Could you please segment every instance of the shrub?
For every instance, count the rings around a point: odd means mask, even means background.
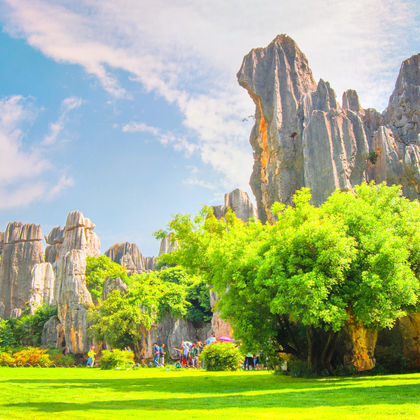
[[[44,367],[49,367],[52,363],[52,362],[48,354],[46,349],[36,348],[31,347],[17,352],[13,355],[15,366],[23,366],[27,364],[31,366],[35,366],[38,365]]]
[[[50,348],[47,352],[52,362],[55,366],[66,367],[70,367],[75,365],[76,363],[76,359],[74,355],[70,354],[64,355],[60,349],[56,348]]]
[[[8,352],[0,352],[0,365],[3,366],[12,366],[14,363],[14,359],[10,353]]]
[[[200,359],[204,364],[205,368],[209,371],[230,371],[239,370],[243,362],[243,356],[238,348],[233,343],[225,342],[215,342],[205,347],[200,355]]]
[[[104,350],[101,357],[100,362],[100,369],[108,369],[123,368],[132,367],[134,364],[134,353],[131,351],[127,351],[115,349],[111,351]]]

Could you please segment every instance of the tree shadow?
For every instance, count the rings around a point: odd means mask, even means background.
[[[410,403],[419,405],[420,385],[405,384],[401,385],[388,385],[368,387],[337,387],[333,388],[328,386],[312,389],[308,388],[304,389],[292,388],[286,385],[283,389],[277,389],[278,392],[263,392],[255,387],[256,394],[250,395],[238,395],[239,389],[234,390],[235,394],[227,394],[211,389],[206,390],[210,393],[223,395],[197,397],[194,388],[190,383],[190,389],[194,389],[190,397],[178,397],[174,395],[167,398],[154,398],[93,401],[86,403],[56,402],[39,402],[19,403],[4,405],[5,408],[28,408],[43,412],[54,412],[102,410],[131,410],[135,409],[148,410],[211,410],[231,408],[304,408],[352,406],[385,404],[389,405],[393,404],[397,405]],[[183,389],[184,394],[189,390]]]

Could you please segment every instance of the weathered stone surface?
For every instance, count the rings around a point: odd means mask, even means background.
[[[170,314],[166,314],[156,328],[151,330],[147,342],[147,346],[146,357],[149,358],[153,357],[153,353],[152,349],[153,343],[164,344],[167,350],[173,358],[179,356],[179,353],[173,348],[180,348],[181,343],[183,340],[192,342],[205,341],[210,331],[210,323],[204,323],[197,327],[192,322],[185,320],[173,318]]]
[[[44,304],[56,304],[55,297],[57,290],[54,289],[56,285],[54,271],[50,262],[35,264],[31,272],[31,286],[29,304],[32,313],[33,313]]]
[[[398,327],[402,337],[403,349],[402,347],[403,354],[408,360],[408,368],[420,368],[420,313],[415,313],[399,319],[398,323]]]
[[[107,299],[109,295],[112,291],[117,290],[121,292],[123,292],[127,291],[128,287],[129,286],[118,277],[114,279],[108,278],[105,280],[102,293],[102,299],[105,300]]]
[[[94,225],[90,220],[84,217],[80,211],[74,211],[68,215],[63,235],[64,239],[59,250],[59,257],[53,265],[55,276],[55,298],[57,303],[58,317],[61,323],[66,345],[71,353],[84,353],[88,351],[90,341],[87,336],[88,319],[87,314],[87,309],[93,302],[85,283],[86,256],[97,256],[101,253],[99,240],[93,231]]]
[[[172,251],[177,249],[179,246],[177,242],[172,239],[170,235],[166,235],[161,241],[160,245],[159,256],[161,256]]]
[[[247,90],[256,105],[256,121],[249,139],[254,150],[254,167],[250,183],[257,200],[258,216],[263,221],[272,219],[270,209],[275,200],[291,205],[293,194],[302,187],[311,187],[314,204],[320,204],[336,189],[349,190],[363,181],[385,181],[391,184],[401,184],[405,195],[411,199],[420,198],[419,102],[419,54],[403,62],[394,92],[383,116],[372,109],[363,110],[354,89],[344,92],[342,108],[338,103],[334,92],[328,83],[321,79],[317,85],[314,80],[306,58],[292,39],[285,35],[280,35],[266,48],[253,49],[245,58],[238,73],[239,84]]]
[[[46,262],[54,263],[58,258],[61,247],[64,241],[64,230],[60,226],[52,229],[49,234],[45,236],[45,240],[48,245],[45,250],[45,258]]]
[[[31,272],[33,265],[44,262],[42,239],[42,234],[41,227],[38,225],[14,222],[9,223],[4,234],[3,245],[3,250],[0,263],[0,316],[5,318],[19,316],[21,312],[24,308],[30,297],[31,283]]]
[[[230,193],[224,195],[224,205],[213,206],[213,211],[216,218],[224,217],[228,209],[231,208],[234,212],[237,217],[246,222],[251,218],[256,218],[256,212],[254,207],[247,193],[238,189],[236,189]]]
[[[4,232],[0,232],[0,257],[1,257],[3,249],[3,248]]]
[[[348,346],[348,350],[344,358],[344,364],[353,366],[358,372],[370,370],[374,367],[376,361],[374,356],[376,343],[378,335],[377,330],[369,330],[358,324],[351,321],[347,323],[346,331],[350,339],[347,344]]]
[[[58,343],[59,343],[58,335],[59,335],[58,329],[61,324],[57,316],[52,316],[44,325],[43,330],[41,336],[41,344],[44,346],[48,346],[59,347]]]
[[[150,271],[153,267],[155,261],[153,257],[143,257],[136,244],[126,242],[121,244],[116,244],[109,248],[105,253],[112,261],[116,262],[126,268],[128,274],[139,273]]]

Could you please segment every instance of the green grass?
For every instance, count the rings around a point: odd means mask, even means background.
[[[91,419],[192,419],[196,418],[227,419],[358,419],[420,419],[420,374],[318,379],[298,379],[277,375],[264,371],[228,373],[223,372],[213,373],[189,370],[166,371],[161,369],[142,369],[134,371],[102,371],[98,369],[68,368],[5,368],[0,368],[0,420],[19,419]]]

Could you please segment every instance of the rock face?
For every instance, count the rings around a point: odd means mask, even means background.
[[[56,298],[59,319],[63,327],[66,344],[72,354],[84,353],[88,352],[89,342],[87,335],[88,320],[87,315],[88,306],[92,304],[92,299],[85,283],[86,256],[97,256],[101,253],[99,239],[93,231],[95,225],[79,211],[74,211],[68,215],[63,235],[64,239],[59,249],[58,258],[54,264],[56,287]]]
[[[41,226],[37,225],[14,222],[9,223],[4,234],[3,245],[3,250],[0,263],[0,316],[4,318],[19,316],[30,298],[31,282],[32,278],[31,271],[33,266],[44,261]]]
[[[411,368],[416,369],[420,368],[420,313],[415,313],[399,319],[398,324],[398,329],[401,334],[402,338],[402,350],[403,354],[408,360],[408,367]]]
[[[105,280],[103,287],[102,295],[102,299],[105,300],[107,299],[109,295],[112,291],[117,290],[121,292],[122,293],[128,290],[128,285],[124,282],[118,277],[119,278],[111,279],[109,278]]]
[[[231,208],[234,212],[237,217],[246,222],[251,218],[256,218],[256,212],[254,207],[252,203],[249,198],[248,194],[238,189],[236,189],[230,193],[224,195],[224,205],[213,206],[213,211],[216,218],[224,217],[228,209]]]
[[[59,344],[59,330],[61,325],[59,320],[57,316],[52,316],[44,325],[43,330],[41,336],[41,344],[44,346],[59,347],[58,342]]]
[[[109,257],[112,261],[116,262],[125,268],[126,268],[128,274],[140,273],[149,271],[153,268],[155,261],[153,257],[143,257],[138,248],[136,244],[126,242],[121,244],[115,244],[105,252],[105,255]]]
[[[387,182],[391,184],[401,184],[405,195],[411,199],[420,198],[419,89],[419,55],[413,56],[402,64],[394,92],[391,96],[388,107],[382,115],[372,109],[361,109],[356,91],[350,90],[344,93],[342,106],[337,102],[335,94],[328,82],[321,80],[316,85],[306,58],[291,38],[280,34],[268,47],[254,49],[245,57],[237,76],[240,85],[246,89],[256,105],[255,123],[249,139],[254,150],[254,166],[250,184],[256,198],[259,218],[263,221],[272,220],[270,209],[275,200],[291,205],[294,192],[303,187],[311,187],[314,204],[320,204],[336,189],[349,190],[363,181]]]
[[[180,348],[180,344],[184,340],[195,342],[199,341],[204,342],[210,334],[210,327],[209,323],[204,323],[197,327],[191,322],[187,320],[173,318],[170,314],[166,314],[156,328],[151,330],[148,338],[146,341],[147,352],[146,350],[146,358],[153,358],[153,343],[157,342],[159,344],[165,343],[166,350],[170,352],[171,356],[176,358],[180,354],[173,349],[176,348]]]
[[[64,241],[64,230],[59,227],[54,227],[51,231],[46,237],[45,235],[45,240],[48,245],[45,250],[45,258],[46,262],[54,263],[58,258],[60,249]]]
[[[3,249],[3,248],[4,232],[0,232],[0,257],[1,257]]]
[[[51,263],[46,262],[37,264],[32,268],[31,275],[31,284],[29,304],[31,309],[31,313],[33,313],[44,303],[49,305],[56,304],[55,296],[57,292],[54,271]]]
[[[161,240],[159,254],[159,256],[161,256],[172,251],[177,249],[179,246],[177,242],[173,242],[169,234],[166,237]]]

